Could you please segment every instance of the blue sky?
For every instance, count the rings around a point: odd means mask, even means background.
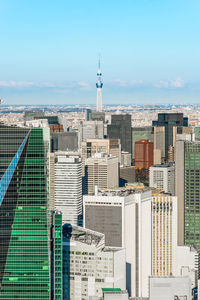
[[[103,91],[103,102],[107,104],[140,103],[148,104],[161,103],[198,103],[200,99],[200,0],[194,0],[103,0],[99,1],[89,0],[33,0],[0,0],[0,34],[1,38],[0,57],[0,97],[4,98],[6,104],[91,104],[96,102],[96,90],[95,86],[98,54],[101,53],[104,86]]]

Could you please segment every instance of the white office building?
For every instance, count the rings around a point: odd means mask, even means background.
[[[136,189],[109,189],[107,190],[99,190],[97,195],[91,196],[84,196],[84,227],[100,232],[105,234],[105,242],[107,246],[125,247],[126,251],[126,277],[127,285],[126,287],[131,297],[148,297],[149,291],[149,284],[148,279],[151,274],[151,202],[152,192],[149,190],[144,189],[139,191]]]
[[[175,195],[175,169],[174,165],[171,164],[165,165],[160,164],[150,167],[149,186],[152,187],[162,190],[166,193],[170,193],[171,195]]]
[[[93,297],[98,297],[102,300],[102,289],[106,288],[110,289],[117,288],[125,290],[126,282],[126,277],[125,248],[105,247],[105,238],[104,234],[85,229],[81,227],[65,225],[63,235],[63,273],[64,278],[63,283],[64,299],[77,300],[84,300],[93,299]]]
[[[55,209],[62,212],[62,217],[63,223],[69,223],[73,225],[78,225],[79,221],[79,218],[81,218],[82,212],[82,170],[81,159],[78,154],[74,153],[60,152],[56,152],[55,154],[54,173],[55,171],[54,180],[54,195]]]

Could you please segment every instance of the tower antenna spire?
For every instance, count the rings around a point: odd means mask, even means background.
[[[101,55],[99,53],[98,58],[98,67],[100,71],[101,68]]]
[[[98,112],[102,112],[102,90],[103,84],[102,80],[101,63],[101,57],[99,53],[98,65],[97,78],[96,88],[97,86],[97,96],[96,111]]]

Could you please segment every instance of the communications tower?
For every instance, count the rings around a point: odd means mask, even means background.
[[[98,112],[102,112],[102,86],[103,88],[102,76],[100,62],[100,58],[99,56],[98,68],[97,77],[97,81],[96,85],[97,89],[97,96],[96,111]]]

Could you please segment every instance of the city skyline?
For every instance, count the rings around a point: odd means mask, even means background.
[[[30,3],[23,0],[17,3],[11,0],[0,3],[1,13],[0,30],[2,38],[0,84],[0,94],[7,105],[18,104],[73,104],[96,104],[96,75],[98,52],[101,56],[104,87],[103,94],[103,104],[127,104],[176,103],[197,103],[200,97],[199,78],[200,56],[198,51],[200,43],[197,38],[200,26],[198,15],[200,5],[197,0],[189,1],[168,1],[161,3],[155,0],[150,3],[144,0],[140,1],[126,1],[126,3],[117,3],[112,0],[108,3],[104,1],[99,5],[88,0],[83,3],[79,0],[74,3],[67,3],[61,0],[59,4],[47,1]]]

